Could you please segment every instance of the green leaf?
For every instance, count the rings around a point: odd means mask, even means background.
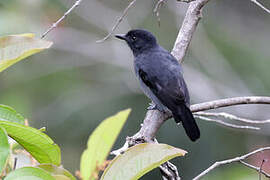
[[[29,167],[25,167],[18,169],[14,171],[13,171],[7,175],[7,177],[3,180],[55,180],[49,173],[44,170],[39,168]]]
[[[38,167],[43,169],[48,172],[57,180],[63,179],[64,180],[64,179],[71,180],[76,180],[76,179],[70,172],[65,169],[61,167],[58,167],[52,164],[41,164],[36,167]]]
[[[8,121],[12,122],[21,123],[19,124],[24,124],[24,117],[18,113],[11,107],[4,105],[0,104],[0,120]]]
[[[7,161],[10,153],[10,149],[8,139],[7,133],[6,133],[5,129],[4,129],[0,127],[0,177],[7,164]]]
[[[164,144],[143,143],[130,148],[124,153],[114,158],[107,168],[105,170],[101,178],[103,180],[113,179],[118,180],[130,179],[134,180],[138,179],[145,174],[155,168],[159,166],[165,162],[175,157],[180,156],[184,156],[187,152],[181,149],[177,148]]]
[[[54,143],[52,139],[45,134],[40,131],[40,130],[27,126],[16,123],[5,121],[0,121],[0,127],[4,127],[8,134],[8,135],[16,141],[28,151],[38,162],[43,163],[50,163],[58,166],[59,165],[61,164],[61,155],[60,148]]]
[[[10,66],[27,57],[34,54],[39,52],[45,49],[48,49],[53,43],[48,41],[36,38],[34,38],[34,34],[20,34],[18,35],[12,35],[1,37],[0,38],[0,72],[1,72]]]
[[[83,180],[89,180],[90,178],[94,180],[93,175],[98,173],[97,167],[98,167],[102,166],[112,147],[124,124],[131,110],[127,109],[128,110],[121,111],[115,115],[108,118],[103,121],[94,131],[89,138],[88,143],[87,149],[84,151],[81,157],[80,170]]]

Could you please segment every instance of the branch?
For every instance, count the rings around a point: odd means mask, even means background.
[[[197,104],[191,105],[190,109],[193,112],[203,111],[207,110],[214,109],[236,105],[247,104],[270,104],[270,97],[258,96],[249,96],[245,97],[239,97],[223,99],[212,101]],[[171,117],[171,114],[161,112],[157,110],[149,110],[151,111],[147,111],[146,118],[145,116],[144,122],[139,132],[132,137],[137,138],[143,138],[146,142],[151,142],[153,138],[154,138],[157,131],[160,127],[167,119]]]
[[[194,114],[194,115],[216,117],[220,117],[232,120],[246,123],[255,124],[261,124],[270,123],[270,119],[264,120],[253,120],[245,118],[242,118],[229,113],[223,112],[219,113],[211,112],[197,112],[195,113]]]
[[[76,1],[71,8],[66,11],[63,16],[49,27],[49,29],[42,34],[41,39],[45,37],[48,33],[58,26],[58,24],[70,14],[72,10],[76,8],[80,4],[82,0],[76,0]]]
[[[160,10],[162,6],[165,2],[165,0],[158,0],[158,2],[157,2],[153,11],[156,16],[158,21],[158,25],[160,26],[160,15],[159,17]]]
[[[259,153],[257,152],[261,152],[265,150],[270,150],[270,147],[263,147],[265,148],[261,148],[251,152],[242,156],[237,157],[232,159],[225,160],[216,162],[207,169],[200,174],[194,178],[193,179],[193,180],[197,180],[201,178],[207,174],[212,170],[220,166],[221,165],[229,164],[234,162],[238,162],[243,163],[243,160],[254,154]],[[248,167],[250,167],[256,170],[257,170],[257,167],[252,167],[248,165]],[[261,169],[259,167],[259,171],[260,171],[265,175]],[[247,163],[244,164],[247,165]],[[268,177],[267,175],[266,177]]]
[[[245,97],[238,97],[223,99],[197,104],[192,105],[190,108],[192,112],[204,111],[207,110],[214,109],[236,105],[247,104],[270,104],[270,97],[262,96],[247,96]]]
[[[265,11],[270,14],[270,10],[265,7],[260,3],[256,0],[251,0],[251,2],[252,2],[261,8]]]
[[[195,118],[199,118],[199,119],[207,121],[214,122],[221,124],[228,127],[240,129],[247,129],[260,130],[260,128],[259,127],[249,126],[237,125],[225,122],[221,120],[208,118],[206,117],[195,115],[194,116]]]
[[[186,53],[190,43],[193,35],[195,31],[199,21],[201,19],[202,15],[202,9],[207,2],[209,2],[209,0],[196,0],[198,1],[191,2],[187,11],[183,22],[179,32],[172,51],[172,55],[181,63]],[[186,1],[189,2],[191,1]]]
[[[141,142],[154,142],[155,135],[158,130],[165,121],[171,117],[171,114],[167,113],[164,113],[157,110],[148,110],[146,114],[145,118],[140,130],[134,135],[132,137],[128,137],[126,142],[124,146],[121,148],[117,150],[111,153],[117,155],[124,152],[129,147],[133,145],[137,144]],[[239,97],[223,99],[212,101],[197,104],[191,105],[190,109],[194,114],[194,115],[198,114],[193,112],[196,112],[208,110],[237,105],[246,104],[270,104],[270,97],[260,96],[248,96],[246,97]],[[237,128],[252,129],[256,129],[257,131],[257,127],[247,126],[240,126],[227,123],[222,121],[221,124],[231,127]],[[214,120],[204,117],[197,117],[205,120],[217,122],[219,120]],[[266,121],[261,121],[264,123],[269,123],[269,120],[264,120]],[[256,120],[254,124],[261,122]],[[205,112],[200,112],[199,115],[202,113],[205,114]],[[250,123],[251,120],[247,122]],[[208,113],[206,114],[210,114],[212,113]]]
[[[127,14],[129,9],[135,4],[136,0],[132,0],[129,5],[125,8],[121,16],[119,17],[109,33],[102,39],[97,41],[96,42],[100,43],[108,39],[113,33],[118,26],[122,21],[123,19]]]

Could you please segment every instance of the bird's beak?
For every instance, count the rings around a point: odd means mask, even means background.
[[[122,40],[127,40],[126,36],[124,35],[126,34],[116,34],[115,37]]]

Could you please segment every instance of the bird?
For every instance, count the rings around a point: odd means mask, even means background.
[[[115,37],[126,42],[133,53],[134,59],[134,66],[135,74],[138,80],[142,90],[152,101],[152,102],[148,109],[150,110],[157,109],[162,112],[171,112],[174,119],[177,124],[182,124],[187,135],[193,142],[200,138],[200,131],[190,109],[190,97],[186,83],[183,77],[182,68],[181,66],[173,55],[161,46],[158,43],[154,35],[149,31],[142,29],[133,29],[124,34],[116,34]]]

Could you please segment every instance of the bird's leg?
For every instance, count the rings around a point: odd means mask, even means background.
[[[149,108],[148,106],[147,110],[156,110],[157,109],[157,105],[152,101],[153,102],[149,103]]]

